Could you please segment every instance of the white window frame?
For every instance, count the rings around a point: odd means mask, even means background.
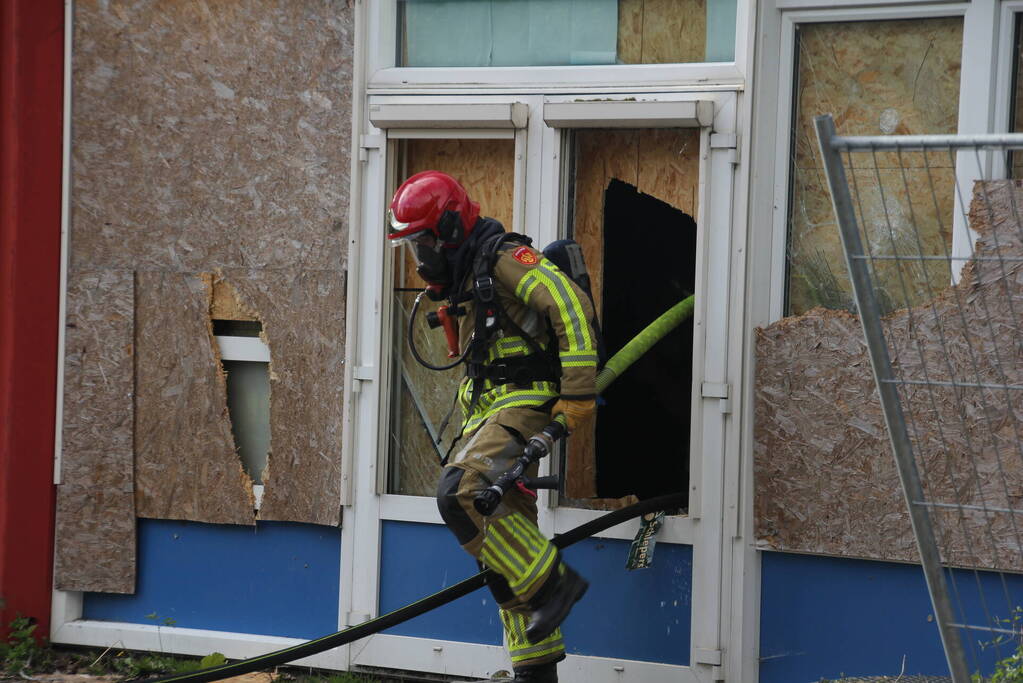
[[[1023,14],[1023,0],[1003,0],[1001,4],[1001,11],[999,19],[998,37],[997,72],[995,91],[994,132],[1011,132],[1012,122],[1009,117],[1013,94],[1011,90],[1014,69],[1012,48],[1017,14]],[[1023,82],[1017,86],[1023,87]]]
[[[762,10],[762,41],[758,71],[758,93],[761,99],[755,118],[757,129],[777,131],[776,137],[761,136],[754,142],[761,182],[753,190],[751,206],[772,205],[770,283],[766,314],[762,310],[754,314],[754,324],[764,324],[784,317],[786,283],[790,180],[791,128],[794,105],[795,27],[800,24],[911,19],[963,16],[963,54],[959,98],[958,131],[963,134],[991,132],[997,89],[995,71],[999,32],[997,26],[1001,13],[993,2],[918,2],[907,0],[862,6],[863,2],[824,3],[817,0],[776,0]],[[972,240],[966,227],[960,202],[956,196],[953,229],[953,254],[972,254]],[[976,163],[957,163],[957,176],[961,184],[968,182]],[[777,67],[768,66],[774,55],[778,56]],[[987,73],[988,79],[970,75]]]
[[[597,88],[604,92],[633,92],[675,90],[743,84],[748,60],[749,28],[754,16],[755,0],[737,0],[734,61],[717,63],[525,67],[462,67],[458,68],[396,67],[397,17],[396,0],[383,0],[377,3],[370,3],[369,34],[377,37],[367,56],[370,76],[368,86],[370,92],[390,93],[424,88],[433,92],[467,90],[477,93],[517,91],[522,92],[574,92]]]

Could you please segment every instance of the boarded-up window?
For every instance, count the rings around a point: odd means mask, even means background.
[[[798,27],[789,219],[787,308],[790,314],[800,314],[816,306],[852,310],[854,305],[813,126],[814,116],[831,112],[840,135],[956,134],[963,30],[961,17],[911,20],[807,24]],[[859,179],[885,191],[864,195],[857,210],[867,245],[884,245],[890,253],[911,252],[944,257],[951,245],[954,191],[954,160],[946,153],[881,153],[869,169],[853,169],[849,182]],[[921,302],[950,283],[949,267],[922,261],[914,265],[877,264],[883,307],[889,310]],[[918,246],[908,227],[914,214],[923,244]],[[903,249],[898,248],[904,240],[914,240]]]
[[[572,156],[566,180],[566,226],[568,234],[582,245],[609,355],[613,355],[646,325],[695,289],[696,223],[699,181],[700,131],[695,129],[586,129],[572,132]],[[594,497],[614,500],[631,494],[648,497],[671,491],[687,490],[693,328],[688,322],[662,340],[604,393],[594,433],[575,432],[568,441],[564,506],[615,507],[617,502],[579,500]],[[643,424],[645,444],[642,453],[623,458],[638,424]]]
[[[441,459],[460,430],[461,416],[457,409],[450,415],[450,424],[443,430],[445,418],[452,407],[458,383],[464,374],[464,364],[445,371],[430,370],[420,365],[411,353],[408,342],[408,323],[414,300],[426,285],[416,274],[414,261],[403,250],[395,252],[392,395],[389,441],[389,494],[434,496]],[[480,204],[481,214],[499,220],[508,230],[512,230],[514,177],[514,139],[423,139],[403,141],[399,153],[399,181],[421,171],[438,170],[450,174],[461,182],[473,200]],[[436,366],[448,365],[445,337],[441,329],[429,329],[426,320],[427,314],[438,307],[424,297],[416,318],[414,338],[418,352],[426,361]]]
[[[729,62],[734,60],[736,0],[398,0],[398,64],[403,66],[426,67],[457,66],[526,66],[644,64],[707,62]]]

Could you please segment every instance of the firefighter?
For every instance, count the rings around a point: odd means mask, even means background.
[[[463,314],[459,326],[459,346],[467,368],[457,396],[463,418],[461,435],[451,450],[439,481],[437,499],[442,518],[464,549],[493,571],[489,586],[498,603],[516,681],[557,682],[556,663],[566,656],[559,626],[589,584],[562,560],[556,547],[538,530],[535,494],[527,490],[511,490],[493,515],[485,518],[475,511],[472,500],[518,459],[528,438],[546,426],[556,414],[564,414],[570,432],[586,427],[595,412],[597,352],[592,305],[587,295],[521,236],[506,234],[500,222],[479,215],[480,208],[453,177],[433,170],[411,176],[397,190],[391,203],[389,240],[405,243],[414,255],[419,275],[429,284],[427,291],[435,301],[446,298]]]

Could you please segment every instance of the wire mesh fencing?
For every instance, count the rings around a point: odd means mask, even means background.
[[[1023,135],[838,137],[830,115],[816,118],[820,148],[845,251],[850,282],[863,329],[907,507],[952,680],[967,683],[974,672],[989,676],[999,662],[1019,656],[1023,627],[1023,318],[1023,186],[1009,178],[1013,150],[1023,150]]]

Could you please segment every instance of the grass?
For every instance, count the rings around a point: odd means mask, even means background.
[[[35,633],[37,626],[33,619],[19,616],[9,624],[9,634],[6,641],[0,641],[0,681],[18,681],[55,673],[106,676],[126,681],[161,675],[183,673],[227,662],[221,653],[213,653],[201,658],[154,652],[142,652],[112,647],[104,649],[68,647],[54,647],[43,638],[37,638]],[[283,668],[275,671],[276,681],[287,683],[397,683],[400,679],[346,672],[321,672],[311,669]]]

